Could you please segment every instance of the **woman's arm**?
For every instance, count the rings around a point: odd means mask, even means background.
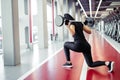
[[[85,25],[83,25],[83,29],[86,33],[91,34],[91,30],[89,26]]]
[[[70,25],[70,23],[67,25],[66,25],[69,31],[72,36],[75,34],[75,26],[74,25]]]

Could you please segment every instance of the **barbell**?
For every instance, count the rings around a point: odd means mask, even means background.
[[[66,20],[63,16],[59,15],[58,14],[55,18],[55,22],[56,26],[60,27],[64,24]],[[87,18],[84,23],[85,25],[89,25],[91,28],[94,24],[94,20],[91,18]],[[70,20],[67,22],[79,22],[81,21]]]
[[[55,24],[59,27],[61,27],[64,23],[67,24],[66,22],[79,22],[81,21],[70,20],[66,20],[63,16],[59,15],[57,15],[55,19]]]
[[[64,17],[60,16],[62,15],[57,15],[55,19],[55,24],[59,27],[61,27],[64,23]]]

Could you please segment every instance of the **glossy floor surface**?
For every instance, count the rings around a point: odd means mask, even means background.
[[[0,80],[16,80],[23,75],[27,73],[33,69],[40,65],[51,56],[55,54],[55,52],[59,50],[63,45],[63,42],[56,42],[58,41],[51,42],[50,40],[49,45],[49,47],[44,49],[39,48],[37,43],[34,44],[33,49],[29,49],[21,50],[21,63],[20,65],[12,66],[4,66],[4,53],[0,55]]]
[[[37,67],[37,68],[33,70],[28,74],[26,74],[23,78],[23,76],[18,80],[22,79],[27,80],[120,80],[120,62],[120,53],[108,43],[108,41],[98,33],[95,31],[93,31],[93,34],[89,36],[88,35],[88,39],[91,45],[92,49],[92,56],[94,61],[99,60],[109,61],[113,61],[115,62],[114,67],[114,71],[112,73],[108,73],[108,68],[105,66],[97,67],[93,69],[94,68],[89,68],[88,66],[82,65],[85,63],[84,58],[82,54],[83,53],[79,53],[71,51],[71,59],[73,64],[73,68],[63,68],[62,66],[65,62],[66,61],[65,58],[63,49],[62,49],[58,52],[52,57],[50,58],[45,62],[41,65]],[[85,78],[83,79],[81,79],[81,77]],[[81,76],[82,74],[83,76]]]

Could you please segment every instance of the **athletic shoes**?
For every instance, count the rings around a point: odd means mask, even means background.
[[[113,61],[110,61],[108,67],[109,71],[108,69],[108,72],[112,72],[113,71],[113,67],[114,63]]]
[[[67,63],[67,61],[64,65],[63,63],[63,67],[70,68],[72,67],[72,63]]]

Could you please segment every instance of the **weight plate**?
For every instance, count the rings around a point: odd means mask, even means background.
[[[63,25],[64,21],[63,17],[59,15],[57,15],[55,19],[55,24],[60,27],[61,26]]]

